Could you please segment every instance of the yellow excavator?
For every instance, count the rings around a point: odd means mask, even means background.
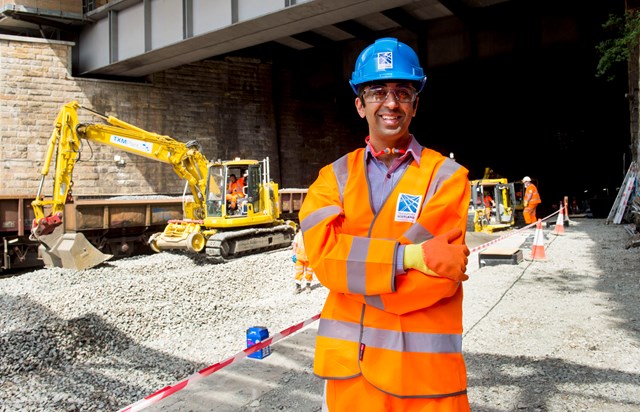
[[[515,225],[515,210],[516,202],[514,184],[508,182],[507,178],[485,178],[477,180],[470,181],[471,187],[470,212],[473,212],[473,230],[476,232],[486,232],[491,233],[495,231],[511,228]]]
[[[210,162],[200,151],[200,146],[194,141],[184,143],[169,137],[144,130],[111,116],[107,116],[81,106],[74,100],[64,105],[57,116],[45,157],[36,198],[32,203],[34,218],[30,238],[40,243],[39,254],[45,266],[73,268],[80,270],[95,266],[111,258],[97,249],[80,233],[65,233],[62,224],[65,203],[72,201],[71,193],[73,172],[84,140],[117,148],[126,152],[170,164],[177,176],[185,180],[190,193],[183,198],[183,219],[169,221],[163,232],[149,236],[149,246],[156,252],[167,250],[185,250],[196,253],[205,253],[213,263],[219,263],[248,254],[290,246],[297,227],[296,222],[280,220],[278,185],[270,179],[269,158],[261,160],[236,160]],[[231,174],[244,177],[244,186],[232,209],[226,195],[226,184]],[[78,112],[81,108],[106,121],[106,123],[79,123]],[[44,183],[55,157],[53,193],[49,198],[44,195]]]

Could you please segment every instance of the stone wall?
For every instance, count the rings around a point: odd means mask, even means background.
[[[147,130],[166,135],[183,142],[197,140],[210,160],[240,157],[260,159],[269,156],[272,161],[272,176],[279,176],[275,122],[271,92],[271,66],[254,59],[229,59],[218,61],[206,61],[155,74],[145,83],[131,83],[75,78],[71,76],[71,43],[0,35],[0,160],[2,167],[0,174],[0,192],[4,194],[34,194],[37,189],[43,160],[56,115],[63,104],[73,100],[98,112],[110,115]],[[113,194],[181,193],[184,182],[175,176],[169,165],[122,152],[109,146],[85,142],[74,175],[74,193]],[[101,122],[99,118],[82,111],[81,121]],[[113,159],[116,154],[125,159],[125,166],[118,166]]]

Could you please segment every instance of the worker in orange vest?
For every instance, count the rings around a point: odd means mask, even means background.
[[[486,193],[483,199],[483,200],[485,207],[485,214],[488,222],[489,220],[490,222],[491,212],[492,208],[496,205],[492,197],[489,193]]]
[[[305,290],[311,293],[311,283],[313,279],[313,271],[309,263],[308,257],[306,253],[305,248],[302,231],[298,230],[293,240],[292,245],[293,254],[292,259],[295,264],[295,288],[294,293],[297,294]]]
[[[227,189],[226,200],[228,201],[229,209],[233,210],[237,209],[237,204],[238,198],[244,197],[243,187],[244,185],[244,178],[237,179],[234,173],[229,176],[229,183]]]
[[[244,195],[243,189],[246,184],[246,180],[244,175],[237,179],[236,186],[237,188],[239,193],[243,195]]]
[[[407,130],[418,108],[418,95],[427,80],[414,49],[394,38],[382,38],[363,50],[357,59],[350,83],[356,95],[355,106],[358,114],[368,122],[369,134],[363,147],[349,153],[321,169],[316,180],[310,187],[299,213],[307,254],[317,278],[329,291],[319,322],[315,348],[314,373],[325,380],[323,411],[469,411],[465,362],[462,353],[462,281],[469,279],[465,273],[469,252],[464,242],[470,189],[467,170],[453,160],[421,145]]]
[[[522,180],[525,187],[525,193],[523,199],[523,214],[526,224],[530,224],[537,221],[536,212],[537,206],[541,203],[541,199],[538,191],[536,186],[531,182],[531,178],[529,176],[525,176]]]

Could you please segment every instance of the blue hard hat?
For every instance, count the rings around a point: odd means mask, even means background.
[[[419,83],[418,92],[420,92],[424,86],[426,79],[424,72],[420,65],[418,57],[414,50],[410,47],[394,38],[380,38],[374,43],[363,50],[358,57],[352,77],[349,82],[356,95],[358,92],[358,86],[364,83],[375,81],[406,80]]]

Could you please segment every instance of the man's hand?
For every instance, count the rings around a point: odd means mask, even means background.
[[[405,269],[412,268],[428,275],[445,277],[455,281],[463,281],[468,279],[468,275],[464,274],[468,262],[469,250],[466,245],[458,245],[450,243],[462,236],[462,230],[457,227],[445,233],[420,244],[413,244],[405,246],[405,250],[403,259]]]

